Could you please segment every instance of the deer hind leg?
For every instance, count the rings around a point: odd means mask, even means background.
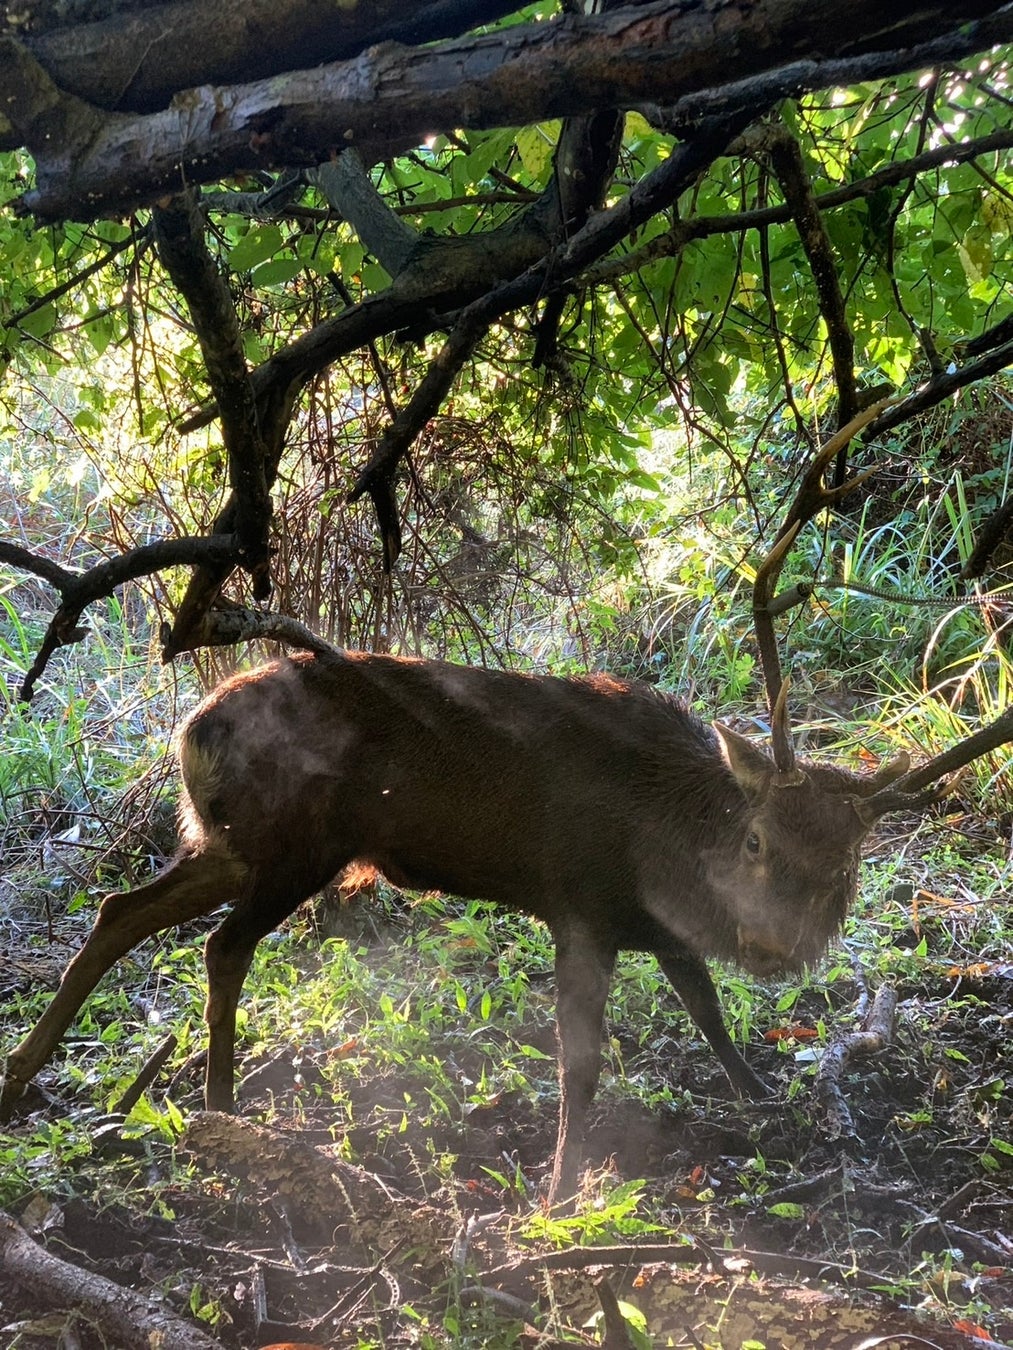
[[[565,1200],[575,1194],[587,1114],[600,1077],[602,1026],[605,1006],[616,953],[586,933],[556,933],[557,1030],[559,1059],[560,1102],[558,1136],[548,1199],[550,1205]]]
[[[110,895],[102,902],[93,929],[84,945],[64,971],[59,988],[39,1022],[8,1057],[0,1105],[0,1119],[8,1120],[14,1105],[35,1073],[45,1064],[90,993],[116,961],[147,936],[210,912],[242,891],[247,874],[246,865],[224,853],[182,854],[154,879],[130,891]]]
[[[757,1100],[770,1096],[771,1090],[748,1065],[732,1041],[724,1024],[721,1007],[714,984],[704,961],[685,947],[678,945],[655,953],[661,968],[675,989],[686,1010],[710,1044],[738,1095]]]

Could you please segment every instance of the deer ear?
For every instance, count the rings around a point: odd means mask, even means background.
[[[761,796],[777,776],[777,770],[773,761],[751,741],[720,723],[714,722],[713,727],[719,739],[724,759],[742,791],[751,799]]]

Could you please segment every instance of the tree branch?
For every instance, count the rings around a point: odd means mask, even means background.
[[[782,673],[773,620],[785,607],[778,604],[775,590],[787,553],[802,527],[822,509],[854,489],[867,477],[867,473],[857,474],[838,488],[826,489],[823,481],[826,468],[847,446],[852,438],[872,423],[888,402],[882,400],[859,413],[833,436],[810,460],[795,497],[779,528],[773,545],[757,569],[753,589],[753,616],[766,692],[770,706],[772,729],[776,728],[775,747],[779,769],[789,768],[791,753],[787,737],[787,722]]]
[[[848,324],[843,293],[838,276],[836,261],[821,213],[806,172],[798,143],[785,126],[771,128],[766,144],[772,166],[794,221],[815,282],[820,311],[827,329],[838,396],[838,428],[850,422],[858,408],[854,363],[854,340]],[[838,456],[834,482],[839,487],[844,481],[847,451],[844,447]]]
[[[644,178],[614,206],[592,217],[586,226],[520,276],[493,289],[472,303],[461,315],[454,330],[411,401],[388,430],[378,450],[349,495],[352,501],[369,492],[384,526],[385,559],[388,563],[391,507],[389,484],[397,462],[420,430],[437,409],[458,370],[495,319],[540,297],[550,277],[553,285],[560,285],[581,270],[587,259],[601,254],[677,198],[714,159],[718,157],[741,129],[739,122],[714,119],[700,127],[697,138],[676,150],[670,158]],[[391,532],[390,542],[398,543]]]
[[[961,389],[988,377],[1013,364],[1013,340],[1009,340],[978,359],[959,367],[937,373],[911,394],[899,399],[891,400],[889,405],[867,429],[866,438],[871,438],[895,427],[945,400]]]
[[[347,500],[354,503],[368,492],[381,528],[385,571],[390,571],[401,550],[401,534],[393,483],[396,467],[429,420],[437,413],[458,374],[500,312],[495,291],[480,298],[463,313],[411,399],[386,430],[369,464],[360,474]],[[616,167],[623,121],[616,113],[604,112],[589,118],[572,119],[565,124],[556,149],[551,184],[538,203],[522,215],[521,228],[530,219],[542,222],[541,236],[550,238],[583,225],[603,195]],[[543,330],[539,332],[535,351],[544,350],[548,343]]]
[[[512,13],[518,0],[418,0],[408,8],[402,0],[370,0],[364,4],[322,4],[317,0],[220,0],[213,6],[202,0],[178,0],[174,3],[148,5],[132,14],[117,12],[93,22],[78,23],[25,37],[25,45],[59,88],[99,108],[129,112],[154,112],[166,107],[178,89],[270,77],[286,71],[354,57],[366,47],[382,41],[415,43],[455,37]],[[16,148],[0,138],[0,149]]]
[[[267,451],[261,434],[256,401],[243,354],[240,328],[232,297],[207,248],[204,237],[204,223],[196,193],[187,193],[153,212],[153,229],[161,260],[173,282],[188,304],[221,418],[223,439],[228,456],[230,484],[236,500],[235,529],[243,549],[243,562],[252,575],[254,598],[265,599],[270,593],[268,532],[271,512],[266,469]]]
[[[499,231],[488,232],[499,247],[471,246],[471,239],[448,241],[447,265],[429,271],[443,241],[424,241],[411,265],[385,292],[322,322],[280,351],[251,374],[257,393],[273,385],[304,384],[337,359],[379,337],[410,327],[415,337],[421,337],[445,323],[446,313],[469,303],[487,290],[492,280],[506,280],[537,261],[543,253],[516,228],[508,237]],[[640,250],[601,262],[609,247],[589,259],[575,276],[545,278],[544,295],[559,287],[569,292],[634,272],[654,260],[677,253],[691,240],[790,220],[789,207],[782,205],[725,216],[712,216],[677,222],[671,231],[652,240]],[[1006,129],[961,145],[938,147],[909,161],[894,163],[862,179],[815,197],[821,211],[838,207],[945,163],[959,163],[1013,146],[1013,130]],[[210,405],[184,419],[177,428],[183,435],[207,425],[216,414]]]
[[[658,0],[604,14],[572,15],[410,49],[387,42],[355,58],[248,84],[198,88],[176,97],[171,108],[145,116],[102,114],[85,104],[91,120],[87,141],[69,156],[13,90],[9,118],[37,161],[38,187],[22,199],[22,207],[43,219],[87,218],[124,211],[192,182],[208,182],[237,171],[282,165],[310,167],[355,144],[367,164],[418,142],[433,131],[462,125],[480,129],[586,114],[603,107],[624,107],[655,100],[659,87],[672,99],[776,68],[780,51],[791,50],[818,58],[828,47],[860,54],[890,49],[893,71],[910,69],[910,47],[947,33],[959,51],[970,41],[983,48],[1008,33],[1013,17],[983,0],[894,0],[887,24],[878,0],[854,0],[844,9],[834,0],[761,0],[745,8],[736,0],[714,0],[705,7]],[[22,63],[9,61],[11,77],[23,80]]]
[[[361,242],[372,253],[391,276],[396,276],[406,264],[419,240],[418,232],[396,215],[379,194],[356,151],[348,150],[336,158],[306,172],[307,181],[314,185],[329,203],[355,230]]]
[[[384,570],[390,571],[401,550],[401,533],[393,487],[393,477],[398,464],[427,423],[438,411],[459,372],[488,330],[491,321],[485,318],[483,301],[464,312],[410,400],[401,410],[384,433],[369,463],[359,476],[347,499],[352,504],[368,493],[372,501],[381,530]]]
[[[701,216],[676,222],[671,231],[656,237],[638,249],[592,267],[578,279],[578,284],[598,284],[636,271],[653,261],[679,253],[688,242],[721,234],[735,234],[789,221],[792,213],[786,203],[724,215]],[[815,196],[815,202],[820,211],[828,211],[873,195],[883,188],[907,181],[924,172],[946,165],[965,163],[982,155],[996,153],[1013,147],[1013,129],[1004,129],[963,143],[939,146],[906,160],[898,160],[867,176]],[[993,346],[1007,337],[1000,323],[990,333],[993,337],[968,339],[962,345],[966,354],[978,354],[975,345],[981,341]],[[757,91],[765,87],[764,81],[756,81]]]
[[[171,566],[200,564],[231,567],[240,560],[240,544],[236,536],[222,534],[204,537],[166,539],[136,548],[82,572],[71,571],[18,545],[0,541],[0,561],[34,573],[49,581],[61,595],[61,603],[50,622],[36,658],[23,683],[20,695],[25,702],[32,700],[35,684],[44,672],[53,653],[61,646],[75,642],[86,636],[88,630],[77,625],[87,604],[110,595],[123,583]]]

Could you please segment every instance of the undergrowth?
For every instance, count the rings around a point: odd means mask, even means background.
[[[259,945],[241,1006],[238,1039],[246,1095],[264,1119],[299,1125],[335,1143],[346,1160],[390,1168],[421,1197],[464,1188],[516,1215],[518,1241],[601,1243],[680,1227],[684,1209],[728,1241],[738,1234],[730,1214],[760,1202],[792,1169],[748,1118],[721,1156],[734,1157],[717,1189],[720,1160],[700,1169],[679,1152],[645,1178],[610,1168],[607,1131],[576,1218],[544,1216],[537,1203],[552,1145],[556,1096],[551,943],[539,924],[474,903],[426,896],[409,904],[388,892],[358,906],[350,937],[320,941],[310,910]],[[58,971],[87,931],[100,894],[140,879],[171,852],[172,795],[165,732],[198,685],[158,670],[150,654],[151,616],[139,625],[113,600],[85,643],[60,654],[30,710],[17,699],[48,618],[35,591],[8,578],[0,590],[0,709],[5,719],[5,753],[0,759],[0,942],[18,957],[3,991],[2,1038],[9,1045],[40,1015]],[[733,971],[716,971],[725,1019],[735,1042],[778,1083],[786,1110],[802,1119],[824,1047],[869,989],[896,986],[910,1060],[911,1104],[882,1125],[912,1141],[930,1127],[933,1105],[912,1084],[960,1083],[959,1047],[932,1045],[940,1001],[950,1017],[975,1016],[981,981],[1008,959],[1013,778],[1007,748],[974,762],[945,801],[920,819],[890,819],[872,839],[843,943],[806,980],[758,982]],[[200,1188],[173,1150],[183,1120],[199,1104],[204,982],[200,951],[205,925],[144,943],[88,1001],[44,1078],[62,1105],[0,1135],[0,1204],[17,1212],[35,1195],[87,1195],[102,1205],[124,1197],[171,1217],[189,1188]],[[933,756],[1009,706],[1011,671],[1002,606],[928,609],[824,585],[785,627],[802,752],[871,767],[900,749]],[[584,613],[602,664],[684,690],[701,712],[765,732],[748,609],[750,572],[732,543],[742,522],[731,510],[707,536],[644,545],[652,589],[588,598]],[[728,1094],[712,1057],[650,958],[624,954],[609,998],[597,1119],[633,1112],[706,1130],[711,1104]],[[965,484],[951,472],[939,492],[915,494],[888,523],[865,514],[826,522],[824,536],[796,549],[785,577],[854,580],[909,596],[936,594],[970,552]],[[94,1129],[169,1031],[177,1038],[163,1077],[134,1107],[127,1125],[139,1148],[135,1158],[102,1154]],[[1010,1165],[1002,1138],[1009,1086],[966,1088],[969,1111],[982,1121],[972,1167],[983,1177]],[[495,1345],[501,1332],[458,1306],[442,1327],[461,1343]],[[948,1257],[934,1253],[909,1271],[911,1298],[933,1298]],[[833,1237],[840,1251],[861,1243],[857,1231]]]

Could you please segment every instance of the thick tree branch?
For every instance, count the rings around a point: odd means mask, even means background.
[[[619,149],[622,118],[614,112],[605,112],[586,119],[573,119],[565,125],[558,144],[550,184],[532,205],[502,228],[459,240],[421,240],[411,232],[407,239],[389,235],[390,212],[373,189],[356,158],[351,171],[333,165],[317,172],[339,193],[349,190],[362,208],[359,231],[367,230],[371,246],[381,236],[392,245],[387,257],[390,266],[399,262],[409,242],[417,253],[395,280],[395,289],[418,287],[420,274],[427,279],[433,301],[426,314],[431,324],[436,292],[444,279],[459,295],[466,286],[480,293],[488,293],[491,258],[496,257],[499,267],[545,256],[547,243],[579,228],[600,200],[614,171]],[[466,317],[459,322],[413,398],[385,434],[377,452],[352,493],[351,501],[368,491],[377,513],[383,539],[385,568],[389,571],[400,550],[400,531],[393,489],[393,470],[429,419],[437,412],[455,377],[488,328],[490,319]],[[177,628],[176,643],[190,644]]]
[[[154,234],[161,259],[172,280],[188,304],[221,418],[223,438],[228,458],[230,485],[236,499],[235,530],[243,547],[244,563],[253,577],[254,597],[264,600],[270,592],[268,531],[271,511],[266,469],[267,451],[260,429],[257,405],[242,350],[242,339],[235,307],[224,279],[215,266],[204,239],[204,223],[196,194],[190,192],[153,212]]]
[[[432,277],[423,266],[397,279],[389,290],[315,326],[252,373],[256,389],[289,382],[305,383],[334,361],[370,341],[408,327],[419,337],[440,326],[447,311],[468,303],[487,288],[491,280],[504,280],[515,273],[536,261],[542,250],[533,250],[523,257],[527,246],[521,230],[510,233],[510,251],[504,250],[505,238],[500,232],[490,232],[499,248],[470,247],[471,237],[449,255],[459,266],[442,268]],[[654,239],[640,249],[614,259],[591,258],[567,290],[607,282],[640,269],[656,259],[677,253],[691,240],[790,220],[787,204],[725,216],[705,216],[677,223],[673,230]],[[1013,147],[1013,130],[1006,129],[957,145],[937,147],[910,160],[893,163],[864,178],[816,196],[820,210],[834,209],[947,163],[960,163]],[[213,407],[194,413],[179,425],[184,434],[206,425],[216,416]],[[429,313],[427,327],[420,328],[419,315]]]
[[[88,630],[78,626],[83,611],[92,601],[112,595],[116,588],[126,582],[171,566],[202,564],[231,569],[240,559],[240,545],[236,536],[222,534],[205,537],[166,539],[136,548],[82,572],[72,571],[14,544],[0,541],[0,561],[43,577],[60,593],[61,603],[50,622],[36,658],[22,685],[21,698],[30,702],[36,684],[56,649],[85,637]]]
[[[519,214],[499,228],[463,237],[434,238],[415,235],[411,254],[404,258],[405,237],[400,242],[388,234],[390,264],[404,260],[388,290],[320,323],[253,373],[253,382],[259,398],[274,388],[299,388],[335,360],[381,336],[409,328],[417,339],[446,324],[448,316],[490,291],[499,282],[511,280],[546,257],[549,246],[579,229],[605,189],[618,155],[620,118],[608,112],[585,119],[573,119],[564,126],[554,159],[554,171],[547,187]],[[351,186],[363,207],[364,219],[360,220],[363,242],[374,248],[388,228],[389,209],[380,199],[367,203],[372,187]],[[216,412],[210,407],[184,420],[178,428],[183,435],[210,423]],[[362,169],[326,180],[347,187]]]
[[[392,211],[380,195],[369,176],[357,151],[349,150],[334,159],[306,172],[306,180],[317,188],[327,201],[355,230],[360,240],[392,276],[397,275],[408,261],[419,240],[418,233]]]
[[[353,144],[368,163],[419,142],[426,134],[455,127],[490,128],[657,101],[658,89],[665,90],[666,101],[777,67],[785,49],[818,59],[827,49],[854,55],[890,48],[900,70],[909,69],[908,47],[948,33],[963,51],[969,38],[982,48],[1008,32],[1012,13],[981,0],[894,1],[887,19],[878,0],[855,0],[844,9],[834,0],[757,0],[744,9],[737,0],[713,0],[705,7],[659,1],[600,15],[569,15],[545,22],[517,25],[491,34],[408,49],[388,42],[353,59],[250,84],[196,89],[177,97],[170,109],[144,117],[91,113],[88,142],[71,155],[45,134],[15,89],[11,97],[11,122],[38,162],[38,187],[23,198],[23,207],[44,219],[86,218],[126,210],[190,182],[208,182],[241,169],[312,166]],[[8,53],[5,75],[25,81],[25,61]]]
[[[25,45],[59,88],[105,110],[153,112],[166,107],[178,89],[251,80],[348,58],[381,41],[416,43],[454,37],[516,11],[518,0],[417,0],[410,8],[401,0],[370,0],[356,4],[322,4],[317,0],[220,0],[212,6],[204,0],[179,0],[175,3],[148,6],[130,15],[118,12],[96,22],[75,24],[26,37]],[[0,149],[15,148],[0,138]]]
[[[223,604],[208,611],[191,632],[191,644],[186,650],[195,650],[207,646],[232,646],[242,641],[263,640],[280,642],[300,649],[333,655],[339,650],[298,621],[271,611],[249,609],[238,605]]]

